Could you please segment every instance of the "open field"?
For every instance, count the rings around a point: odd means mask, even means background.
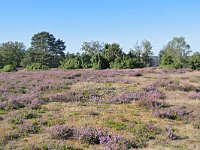
[[[22,70],[17,72],[7,73],[0,73],[0,149],[63,149],[67,149],[71,150],[76,149],[96,149],[115,150],[140,148],[149,149],[187,149],[196,150],[200,149],[200,71],[193,71],[189,69],[169,70],[165,70],[153,68],[144,68],[146,69],[124,70],[71,70],[65,71],[57,69],[53,69],[48,71],[42,71],[30,72]]]

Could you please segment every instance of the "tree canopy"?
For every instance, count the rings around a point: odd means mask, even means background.
[[[78,69],[83,68],[106,69],[110,68],[113,69],[129,69],[145,67],[157,66],[160,64],[161,67],[179,68],[185,67],[189,67],[193,69],[200,69],[200,54],[195,52],[192,56],[190,46],[186,41],[184,37],[175,37],[165,45],[163,47],[160,51],[159,56],[153,56],[153,47],[150,41],[144,40],[140,42],[136,42],[133,47],[126,54],[123,50],[120,44],[115,42],[113,43],[106,43],[95,41],[83,42],[81,47],[82,53],[64,53],[66,46],[64,41],[60,39],[55,38],[53,34],[44,31],[33,35],[31,39],[31,45],[27,50],[22,42],[8,42],[0,44],[0,69],[5,68],[4,70],[15,70],[16,67],[23,67],[29,70],[35,70],[42,69],[55,68],[60,67],[64,69]]]

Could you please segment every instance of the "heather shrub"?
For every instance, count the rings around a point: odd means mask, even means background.
[[[147,99],[145,100],[146,99],[138,101],[138,105],[148,109],[163,108],[169,107],[169,105],[163,101],[162,100],[152,99]]]
[[[155,116],[162,118],[166,118],[174,120],[182,120],[184,118],[188,117],[189,113],[184,110],[183,108],[177,107],[169,107],[171,108],[166,108],[158,110],[157,109],[154,113]]]
[[[96,130],[92,128],[84,128],[86,129],[82,129],[79,134],[79,138],[81,141],[81,142],[89,144],[100,144],[100,137],[104,135],[103,131],[101,130]]]
[[[44,65],[43,65],[40,63],[32,63],[32,64],[27,66],[26,68],[28,71],[32,71],[43,70],[47,70],[50,68],[48,66]]]
[[[55,126],[51,127],[50,131],[52,138],[57,139],[65,139],[72,138],[74,135],[74,129],[72,129],[68,127],[65,125],[53,125]]]
[[[134,141],[129,141],[118,136],[113,136],[107,135],[105,136],[101,136],[100,139],[100,143],[103,144],[103,149],[106,150],[127,150],[133,148],[137,148],[137,146]]]
[[[23,124],[18,127],[19,128],[19,132],[23,133],[24,134],[35,134],[39,133],[41,129],[39,125],[37,123],[25,122]]]
[[[51,96],[50,98],[52,101],[67,102],[77,102],[84,101],[84,97],[82,93],[77,91],[68,91],[65,93],[57,93]]]
[[[38,110],[36,109],[40,109],[42,104],[44,104],[44,101],[42,100],[40,100],[36,98],[32,101],[31,102],[30,107],[33,109]]]
[[[7,108],[8,109],[12,109],[10,110],[15,109],[24,108],[25,106],[25,105],[22,100],[18,99],[11,99],[8,101]]]
[[[9,72],[16,71],[16,69],[17,71],[16,66],[12,65],[6,65],[3,67],[4,68],[0,70],[3,72]]]
[[[189,99],[195,100],[193,99],[199,99],[200,101],[200,92],[198,93],[189,94]]]
[[[24,114],[24,119],[28,119],[39,118],[42,116],[37,113],[33,112],[28,112]]]
[[[128,93],[122,93],[122,94],[115,97],[113,97],[108,101],[115,104],[129,103],[135,100],[139,100],[141,97],[142,96],[138,93],[132,92]]]

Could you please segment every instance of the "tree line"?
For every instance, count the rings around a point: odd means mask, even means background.
[[[123,52],[122,47],[117,43],[103,43],[96,41],[84,42],[81,47],[81,53],[64,53],[66,46],[64,41],[60,39],[56,39],[53,34],[46,32],[41,32],[34,35],[31,40],[31,48],[26,49],[23,43],[19,42],[8,42],[0,44],[0,69],[3,71],[10,71],[14,70],[18,67],[22,67],[28,70],[35,70],[42,69],[55,68],[59,67],[65,69],[79,69],[83,68],[106,69],[110,68],[113,69],[129,69],[146,67],[159,66],[167,68],[178,68],[189,67],[193,69],[200,69],[200,53],[198,52],[191,55],[191,50],[190,45],[186,42],[184,37],[175,37],[170,41],[161,49],[158,57],[154,56],[152,50],[153,46],[148,40],[144,40],[141,42],[136,42],[133,48],[130,49],[128,53]]]

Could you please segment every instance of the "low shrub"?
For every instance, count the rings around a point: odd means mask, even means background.
[[[135,144],[137,148],[141,148],[147,146],[147,142],[152,139],[155,139],[157,134],[158,134],[162,131],[161,130],[153,125],[149,124],[145,124],[141,122],[137,122],[139,123],[134,124],[129,130],[134,133],[135,137]]]
[[[24,119],[29,119],[38,118],[42,117],[40,115],[34,112],[28,112],[24,114]]]
[[[72,129],[68,127],[65,125],[53,125],[55,126],[51,127],[50,131],[52,138],[57,139],[65,139],[72,138],[74,135],[74,129]]]
[[[101,136],[100,139],[100,143],[103,144],[103,148],[106,150],[127,150],[133,148],[138,148],[134,141],[129,141],[118,136],[113,136],[108,135],[104,136]]]
[[[3,72],[9,72],[16,71],[16,69],[17,71],[16,66],[12,65],[6,65],[3,67],[4,68],[0,70]]]
[[[10,109],[12,110],[13,109],[18,109],[26,107],[25,106],[25,105],[22,100],[13,98],[14,99],[10,99],[8,102],[7,107],[7,109],[11,110]]]
[[[39,133],[41,129],[39,125],[37,123],[25,122],[23,124],[19,126],[19,131],[24,134],[35,134]]]
[[[44,65],[43,65],[40,63],[34,63],[32,64],[27,66],[26,69],[26,70],[31,71],[43,70],[47,70],[50,68],[48,66]]]
[[[102,130],[96,130],[92,128],[85,128],[80,131],[79,132],[79,138],[81,141],[81,142],[89,144],[100,144],[100,137],[104,135],[104,134]]]
[[[50,96],[50,98],[52,101],[65,102],[77,102],[84,101],[84,97],[82,93],[83,92],[73,91],[68,91],[65,93],[57,93],[53,95]]]
[[[199,99],[200,101],[200,92],[198,93],[189,94],[189,99],[195,100],[193,99]]]
[[[155,116],[162,118],[167,118],[173,120],[181,120],[189,116],[189,113],[184,110],[183,108],[177,107],[172,107],[168,108],[166,110],[166,108],[158,110],[157,109],[154,113]]]
[[[36,109],[36,110],[41,108],[41,105],[45,103],[44,102],[43,100],[40,100],[36,98],[32,101],[31,102],[30,106],[32,109]]]
[[[67,58],[65,59],[60,62],[61,64],[60,68],[68,70],[66,69],[78,69],[82,68],[82,66],[81,59],[77,58]]]

